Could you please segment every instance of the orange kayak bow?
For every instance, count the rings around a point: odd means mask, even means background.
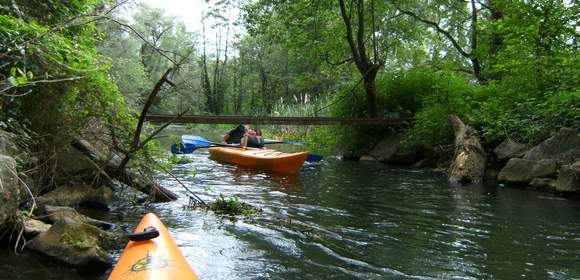
[[[131,237],[124,251],[109,277],[108,280],[120,280],[124,279],[131,280],[175,280],[179,279],[196,280],[198,278],[183,256],[166,228],[156,215],[149,213],[144,216]]]

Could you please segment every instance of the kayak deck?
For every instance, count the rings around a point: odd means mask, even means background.
[[[297,173],[309,154],[308,152],[286,153],[271,149],[263,149],[249,148],[249,149],[230,147],[209,147],[210,158],[217,161],[221,161],[235,164],[239,166],[287,174],[293,174]]]
[[[129,241],[120,258],[109,277],[108,280],[120,280],[124,279],[139,280],[170,280],[183,279],[194,280],[198,279],[170,235],[167,229],[159,219],[153,213],[148,213],[143,218],[135,230],[135,233],[141,233],[147,227],[153,227],[159,231],[159,236],[149,240],[139,241]]]

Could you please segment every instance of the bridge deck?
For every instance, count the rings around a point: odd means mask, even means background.
[[[392,126],[401,125],[408,120],[397,118],[345,118],[323,117],[273,117],[269,116],[265,117],[243,116],[217,116],[195,115],[184,115],[173,122],[176,123],[188,123],[211,124],[267,124],[290,125],[376,125],[390,125]],[[146,116],[146,121],[157,123],[164,123],[169,121],[176,117],[176,115],[154,114],[150,114]]]

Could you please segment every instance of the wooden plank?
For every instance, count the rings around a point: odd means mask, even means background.
[[[267,124],[290,125],[391,125],[395,126],[404,124],[405,119],[393,118],[344,118],[322,117],[273,117],[269,116],[265,117],[245,116],[217,116],[195,115],[184,115],[176,120],[175,123],[188,123],[211,124]],[[150,114],[146,116],[146,121],[157,123],[164,123],[176,117],[175,115],[155,114]]]

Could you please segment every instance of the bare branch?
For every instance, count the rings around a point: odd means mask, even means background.
[[[145,120],[146,115],[152,105],[154,100],[164,84],[168,80],[167,78],[174,68],[169,68],[157,82],[149,95],[147,100],[140,115],[130,148],[128,152],[118,167],[119,170],[123,170],[130,159],[135,152],[139,150],[140,144],[140,138]]]
[[[189,110],[190,109],[186,109],[175,117],[170,120],[158,128],[153,132],[144,140],[143,140],[137,148],[137,150],[141,149],[159,133],[168,126],[181,117],[186,114]]]

